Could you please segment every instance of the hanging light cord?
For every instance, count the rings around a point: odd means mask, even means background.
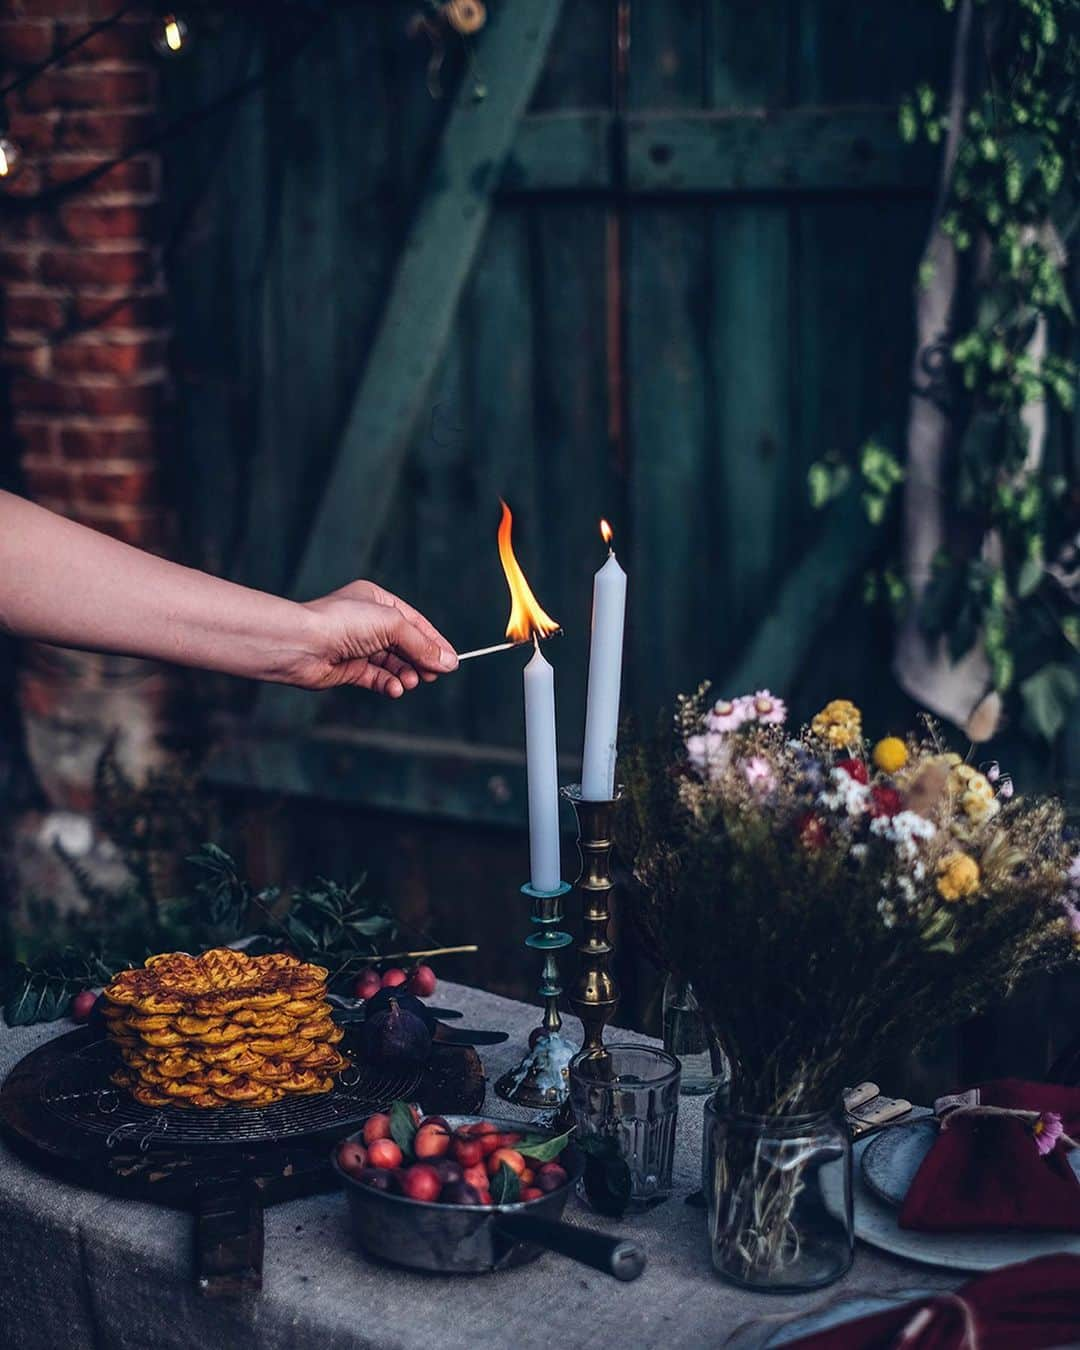
[[[43,61],[25,71],[0,89],[0,99],[4,99],[24,86],[63,60],[63,58],[118,22],[127,14],[138,7],[137,0],[132,0],[111,15],[95,23],[66,45],[55,51]]]

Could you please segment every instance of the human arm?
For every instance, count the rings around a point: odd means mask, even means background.
[[[374,583],[359,580],[328,596],[303,604],[248,588],[147,553],[66,519],[14,495],[0,491],[0,628],[17,636],[59,645],[142,657],[317,690],[349,683],[395,697],[457,667],[454,649],[420,613]]]

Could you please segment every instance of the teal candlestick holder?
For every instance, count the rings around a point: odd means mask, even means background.
[[[518,1065],[502,1076],[495,1085],[495,1091],[501,1098],[528,1109],[541,1109],[561,1106],[568,1098],[568,1066],[576,1048],[561,1034],[562,1021],[559,1009],[559,998],[562,992],[557,959],[558,952],[572,943],[572,937],[557,926],[563,921],[563,900],[572,888],[563,882],[557,890],[548,892],[536,890],[528,883],[520,891],[532,901],[531,921],[535,929],[525,940],[525,946],[544,955],[539,992],[544,1002],[543,1022],[530,1034],[528,1051]]]

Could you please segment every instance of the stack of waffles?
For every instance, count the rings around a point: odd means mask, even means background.
[[[333,1088],[333,1076],[349,1062],[334,1048],[344,1033],[332,1020],[326,993],[327,970],[280,953],[253,957],[224,947],[194,957],[184,953],[167,953],[148,958],[143,969],[121,971],[105,989],[104,1010],[109,1032],[125,1065],[112,1079],[146,1106],[220,1107],[225,1106],[264,1107],[292,1095],[324,1093]]]

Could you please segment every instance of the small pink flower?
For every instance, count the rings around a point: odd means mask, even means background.
[[[1080,935],[1080,909],[1067,897],[1062,897],[1060,902],[1066,913],[1069,932],[1074,935]]]
[[[985,776],[990,783],[997,783],[1001,775],[1001,771],[999,763],[994,761],[985,769]]]
[[[1014,785],[1010,776],[1003,776],[999,781],[997,790],[1000,797],[1006,800],[1012,799],[1014,793]]]
[[[730,750],[723,735],[711,731],[701,735],[693,735],[687,738],[686,743],[687,756],[690,764],[704,780],[713,781],[722,773],[730,759]]]
[[[1076,889],[1080,889],[1080,854],[1078,854],[1072,859],[1067,873],[1067,877],[1070,887]]]
[[[1052,1152],[1063,1133],[1064,1129],[1061,1116],[1057,1113],[1051,1112],[1042,1112],[1034,1123],[1032,1129],[1036,1147],[1040,1155],[1044,1156]]]
[[[783,700],[776,698],[767,690],[760,690],[747,700],[752,706],[754,715],[759,722],[768,725],[781,725],[787,718],[787,709]]]
[[[706,717],[708,729],[713,732],[722,733],[737,730],[749,718],[743,699],[729,700],[722,699],[717,701]]]
[[[755,756],[742,762],[742,767],[749,786],[757,792],[764,794],[770,792],[775,786],[775,777],[771,766],[766,758],[759,756]]]

